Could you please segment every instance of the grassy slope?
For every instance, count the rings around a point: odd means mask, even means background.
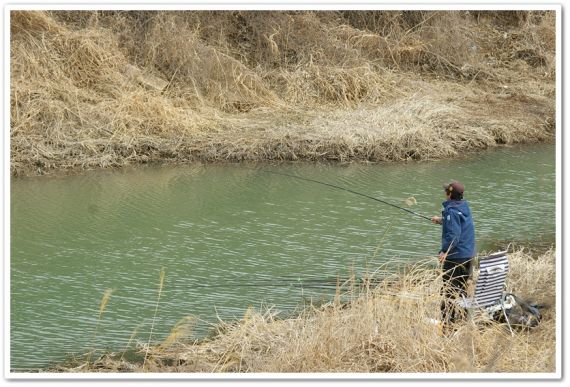
[[[545,141],[553,138],[555,98],[555,20],[553,12],[302,12],[56,12],[11,12],[11,173],[16,174],[42,174],[54,171],[126,165],[152,161],[225,160],[396,160],[441,158],[505,143]],[[157,78],[164,82],[156,88]]]

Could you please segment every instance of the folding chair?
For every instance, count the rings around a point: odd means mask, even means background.
[[[458,301],[458,305],[466,310],[468,318],[473,318],[473,311],[481,311],[482,316],[488,320],[493,320],[507,323],[512,335],[513,333],[511,326],[530,328],[536,327],[542,319],[538,305],[533,305],[522,299],[514,294],[504,291],[506,278],[509,268],[507,253],[506,251],[502,251],[483,257],[479,258],[479,274],[477,281],[473,298],[468,299],[464,298]]]
[[[507,251],[501,251],[490,255],[479,258],[479,274],[476,283],[473,297],[469,298],[463,297],[456,301],[457,305],[465,310],[468,320],[472,321],[475,313],[484,320],[489,321],[493,320],[498,322],[507,323],[512,335],[513,333],[512,326],[528,328],[533,328],[538,325],[542,317],[539,310],[540,306],[531,304],[512,293],[505,292],[506,277],[509,270]],[[441,326],[439,320],[429,319],[430,323]]]
[[[468,316],[472,316],[473,311],[480,310],[484,312],[489,319],[493,319],[498,311],[504,311],[512,307],[514,301],[504,291],[506,278],[509,268],[509,264],[507,255],[507,251],[501,251],[490,255],[479,258],[479,274],[476,284],[473,298],[463,298],[457,301],[458,305],[466,310]]]

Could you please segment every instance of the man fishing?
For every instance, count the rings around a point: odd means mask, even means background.
[[[432,216],[431,222],[442,225],[442,243],[438,258],[443,265],[443,285],[442,290],[443,300],[441,305],[442,321],[445,327],[457,319],[458,312],[454,302],[454,296],[461,295],[466,296],[467,282],[471,275],[472,267],[472,261],[475,256],[475,238],[474,225],[469,206],[467,201],[463,200],[464,186],[460,183],[456,181],[444,185],[446,201],[443,202],[442,216]]]

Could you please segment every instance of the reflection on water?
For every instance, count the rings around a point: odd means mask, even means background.
[[[165,267],[166,277],[153,334],[157,340],[164,338],[177,321],[190,314],[201,319],[195,330],[197,336],[205,334],[207,327],[219,318],[241,317],[249,306],[275,305],[275,310],[291,312],[303,298],[326,299],[338,276],[345,277],[351,272],[373,271],[381,263],[411,261],[434,255],[439,248],[440,228],[425,220],[395,208],[347,192],[288,177],[266,173],[263,169],[284,172],[339,185],[404,207],[411,196],[417,203],[411,209],[427,216],[436,215],[441,209],[443,182],[455,179],[464,182],[475,219],[479,251],[493,249],[495,241],[555,240],[555,149],[553,144],[488,152],[471,159],[407,164],[291,164],[278,166],[204,165],[141,168],[117,172],[101,171],[74,177],[11,179],[11,367],[36,367],[62,360],[67,353],[81,353],[93,347],[123,349],[136,329],[135,337],[146,343],[155,309],[160,268]],[[106,289],[115,289],[95,334],[100,299]]]

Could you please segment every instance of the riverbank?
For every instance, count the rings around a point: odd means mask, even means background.
[[[544,373],[555,372],[556,356],[556,284],[555,250],[550,250],[534,257],[521,250],[509,254],[510,268],[506,289],[526,299],[547,305],[542,311],[543,319],[539,326],[531,330],[516,330],[513,336],[505,325],[477,320],[475,325],[465,321],[459,323],[454,334],[442,337],[438,328],[426,321],[437,317],[439,309],[441,278],[439,270],[433,268],[433,260],[426,260],[416,265],[403,267],[393,276],[377,282],[347,284],[351,291],[343,295],[338,294],[334,301],[321,306],[308,308],[295,318],[281,319],[270,309],[263,311],[248,310],[239,322],[220,322],[215,335],[208,339],[199,341],[189,340],[194,320],[191,316],[173,328],[169,337],[162,343],[148,347],[146,343],[136,348],[137,353],[113,353],[87,363],[80,360],[48,370],[46,372],[244,372],[300,373],[323,372],[395,373],[477,372],[488,373]],[[339,301],[346,295],[353,299],[348,303]]]
[[[10,80],[11,84],[11,175],[33,175],[98,168],[114,168],[151,162],[324,160],[343,161],[397,161],[447,158],[503,144],[554,141],[555,124],[555,12],[469,12],[465,11],[321,12],[182,12],[12,11],[11,16]]]

